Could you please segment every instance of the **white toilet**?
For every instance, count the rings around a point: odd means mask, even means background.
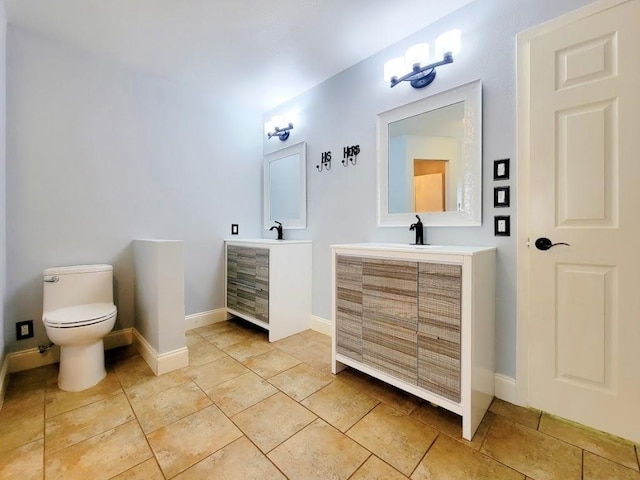
[[[82,265],[76,266],[47,268],[43,273],[43,322],[49,339],[55,344],[60,346],[60,360],[58,380],[58,388],[67,391],[79,391],[87,389],[97,384],[106,376],[103,339],[113,328],[116,320],[117,310],[113,302],[113,267],[109,265]]]

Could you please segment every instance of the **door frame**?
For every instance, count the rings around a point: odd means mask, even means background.
[[[531,201],[529,188],[531,159],[529,155],[530,147],[530,90],[529,75],[531,70],[530,59],[530,44],[533,39],[564,26],[625,3],[632,0],[598,0],[591,4],[560,16],[542,24],[516,34],[516,86],[517,116],[516,120],[517,190],[517,219],[516,240],[517,244],[516,265],[516,294],[517,298],[516,313],[516,382],[513,402],[519,405],[529,406],[529,337],[528,333],[529,317],[529,279],[530,271],[528,250],[530,238],[529,225],[529,216]]]

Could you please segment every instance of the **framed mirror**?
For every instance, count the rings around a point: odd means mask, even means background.
[[[301,142],[269,154],[264,157],[263,171],[264,187],[263,191],[264,217],[264,229],[269,229],[276,221],[281,222],[284,229],[306,229],[306,142]]]
[[[407,226],[415,222],[415,214],[419,215],[425,226],[481,226],[482,202],[482,104],[481,83],[479,80],[379,114],[377,119],[378,187],[378,226]]]

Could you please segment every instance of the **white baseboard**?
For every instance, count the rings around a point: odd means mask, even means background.
[[[331,321],[318,316],[312,315],[310,321],[310,329],[326,335],[328,336],[332,336],[333,326]]]
[[[501,374],[495,374],[495,397],[510,403],[521,406],[527,406],[520,400],[515,379]]]
[[[28,349],[8,354],[9,372],[12,373],[39,367],[59,362],[60,356],[60,347],[55,345],[41,354],[37,348]],[[116,348],[121,346],[130,345],[132,342],[132,328],[124,329],[110,332],[104,339],[105,350]]]
[[[186,330],[189,330],[208,325],[228,320],[232,316],[227,313],[226,307],[189,315],[185,316],[186,326]]]
[[[140,354],[156,376],[189,366],[189,361],[188,348],[184,347],[173,351],[162,354],[158,354],[156,350],[151,346],[137,330],[133,329],[134,343]]]
[[[9,379],[9,360],[8,355],[5,355],[0,365],[0,409],[2,408]]]

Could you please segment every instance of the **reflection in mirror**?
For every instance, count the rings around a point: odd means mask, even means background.
[[[264,165],[264,228],[267,229],[273,225],[275,221],[281,222],[286,229],[306,228],[306,173],[305,142],[297,144],[275,152],[265,156]]]
[[[416,212],[427,226],[450,225],[481,225],[481,85],[478,81],[378,114],[378,219],[381,226],[406,226],[411,222]]]

